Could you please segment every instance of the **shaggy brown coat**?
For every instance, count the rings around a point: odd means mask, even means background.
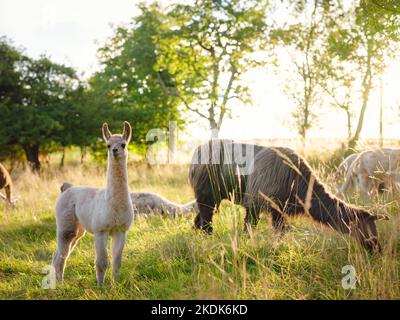
[[[314,220],[331,227],[340,232],[352,235],[370,252],[379,252],[380,248],[375,221],[379,219],[388,219],[384,216],[374,216],[364,210],[349,205],[327,192],[325,186],[321,183],[305,160],[291,149],[285,148],[265,148],[256,155],[254,162],[254,169],[248,178],[246,196],[244,203],[247,212],[246,217],[246,225],[256,225],[261,211],[271,212],[273,227],[281,232],[286,226],[285,215],[306,214],[311,216]]]
[[[224,160],[232,157],[234,145],[245,150],[247,145],[224,140],[213,140],[197,148],[194,153],[189,173],[189,179],[194,191],[199,211],[195,219],[194,227],[212,233],[212,218],[215,211],[223,199],[230,199],[246,208],[245,227],[247,231],[250,225],[256,225],[261,211],[271,211],[273,225],[276,230],[283,231],[286,225],[285,215],[290,215],[303,213],[308,214],[315,220],[331,227],[343,233],[349,233],[357,239],[369,252],[380,251],[375,221],[379,219],[388,219],[384,216],[374,216],[362,209],[356,208],[345,203],[327,192],[304,159],[289,148],[269,148],[253,145],[254,156],[249,174],[241,174],[240,165],[234,161],[227,164]],[[219,163],[212,162],[211,158],[219,160]]]

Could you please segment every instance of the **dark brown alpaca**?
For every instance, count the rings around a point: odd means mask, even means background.
[[[2,164],[0,162],[0,190],[4,188],[6,193],[6,196],[5,196],[0,193],[0,198],[4,198],[3,199],[8,201],[11,205],[11,197],[12,181],[10,176],[8,172]]]
[[[373,216],[366,211],[346,204],[337,198],[329,194],[316,177],[304,159],[290,149],[284,148],[267,148],[259,146],[253,146],[254,159],[250,160],[252,166],[246,174],[240,173],[240,166],[234,161],[230,164],[224,164],[224,159],[231,156],[233,147],[238,144],[244,150],[246,145],[217,140],[200,147],[196,150],[191,165],[189,177],[194,190],[200,211],[195,220],[195,227],[203,229],[208,233],[212,232],[212,216],[222,199],[233,198],[235,202],[244,205],[246,209],[245,225],[247,230],[250,225],[256,225],[261,211],[271,211],[273,225],[276,230],[283,231],[286,225],[285,216],[304,213],[309,214],[315,220],[331,227],[338,231],[351,234],[370,252],[380,251],[375,221],[387,217],[381,216]],[[220,160],[221,164],[203,163],[207,157],[203,157],[203,162],[198,164],[200,155],[216,149],[221,150],[213,153],[214,157]]]
[[[321,184],[305,160],[289,148],[264,148],[256,156],[254,162],[254,169],[248,177],[246,195],[244,202],[246,209],[246,226],[256,225],[261,211],[271,212],[273,227],[279,231],[284,230],[286,225],[285,215],[309,214],[313,219],[342,233],[349,234],[356,238],[368,252],[379,252],[380,248],[375,221],[388,218],[382,215],[375,216],[362,209],[351,206],[327,192],[323,184]]]

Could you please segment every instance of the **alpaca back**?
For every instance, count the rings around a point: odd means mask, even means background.
[[[193,154],[191,166],[189,172],[189,181],[194,190],[196,199],[204,203],[210,203],[219,202],[223,199],[227,199],[233,196],[236,202],[241,203],[244,195],[248,173],[251,169],[254,156],[262,147],[250,144],[235,143],[230,140],[211,140],[197,148]]]
[[[148,192],[134,192],[130,194],[130,195],[135,214],[147,214],[154,213],[164,215],[176,215],[190,212],[195,210],[196,206],[195,200],[183,205],[175,203],[157,194]]]
[[[400,149],[383,148],[383,149],[372,150],[368,150],[361,153],[358,162],[359,169],[364,170],[368,174],[372,176],[376,176],[383,175],[387,172],[395,171],[398,170],[400,163]]]
[[[133,207],[135,213],[140,214],[149,214],[153,212],[157,214],[167,214],[169,210],[172,205],[168,200],[154,193],[146,192],[131,192],[130,196]]]
[[[95,228],[94,223],[95,221],[94,216],[96,215],[97,220],[103,216],[103,209],[104,189],[100,189],[92,187],[78,186],[73,186],[67,183],[64,183],[61,188],[61,193],[56,204],[56,208],[57,224],[67,224],[64,219],[70,219],[70,213],[72,212],[74,217],[78,219],[80,224],[88,231],[92,233]]]
[[[255,157],[253,173],[249,176],[246,192],[245,206],[249,206],[253,205],[263,209],[269,209],[272,201],[282,210],[289,214],[302,211],[303,207],[307,200],[308,191],[310,179],[314,182],[312,188],[313,193],[318,192],[322,198],[325,194],[324,188],[314,176],[311,169],[304,159],[292,150],[288,148],[277,147],[275,148],[264,148]],[[268,197],[268,200],[259,193]]]

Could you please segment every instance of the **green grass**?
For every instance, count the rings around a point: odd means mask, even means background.
[[[387,222],[378,222],[381,241],[384,247],[383,254],[376,256],[367,255],[352,239],[341,235],[301,217],[290,219],[291,229],[281,238],[276,237],[270,225],[269,216],[265,215],[250,237],[242,233],[244,212],[242,208],[225,201],[214,221],[214,233],[211,237],[193,230],[193,214],[173,219],[157,217],[151,219],[137,218],[128,234],[127,243],[124,251],[121,277],[117,282],[113,282],[108,271],[104,288],[98,290],[95,277],[93,236],[87,235],[81,240],[67,262],[64,283],[53,290],[42,289],[43,269],[51,263],[52,254],[56,248],[54,207],[61,182],[65,180],[78,184],[100,186],[104,185],[105,169],[90,163],[84,166],[71,162],[61,171],[56,166],[46,169],[40,177],[25,171],[13,171],[16,194],[20,199],[16,208],[9,208],[0,203],[0,299],[385,299],[400,299],[399,207],[397,203],[386,203],[378,199],[366,204],[362,204],[355,195],[348,195],[351,201],[368,207],[373,212],[387,213],[392,219]],[[181,202],[189,201],[193,196],[187,181],[187,166],[181,166],[148,168],[144,165],[131,164],[129,170],[130,190],[157,192],[174,201]],[[354,265],[358,281],[354,290],[345,290],[342,286],[342,268],[346,265]],[[331,183],[331,177],[321,164],[317,169],[327,182]]]

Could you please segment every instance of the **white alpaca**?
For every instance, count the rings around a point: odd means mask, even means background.
[[[197,204],[196,200],[191,201],[183,205],[175,203],[157,194],[148,192],[134,192],[130,194],[135,214],[149,214],[153,213],[161,215],[170,216],[174,217],[191,212],[197,212]]]
[[[397,192],[398,187],[400,163],[400,149],[382,148],[384,149],[369,150],[359,153],[348,168],[343,184],[339,190],[339,196],[343,196],[353,178],[357,179],[357,180],[361,195],[366,198],[370,196],[374,193],[378,193],[381,185],[392,190],[389,191],[393,194]]]
[[[112,268],[114,279],[118,275],[121,265],[122,253],[124,246],[127,232],[133,220],[133,210],[128,188],[127,173],[127,162],[128,156],[127,147],[131,137],[131,127],[128,122],[124,122],[124,130],[122,135],[112,135],[106,123],[103,124],[103,138],[107,144],[108,152],[107,183],[105,190],[89,187],[71,187],[61,193],[56,206],[57,232],[57,250],[54,255],[53,264],[57,279],[62,282],[66,260],[78,241],[87,231],[94,234],[96,258],[96,275],[98,286],[102,287],[108,265],[107,243],[110,235],[112,239]]]

